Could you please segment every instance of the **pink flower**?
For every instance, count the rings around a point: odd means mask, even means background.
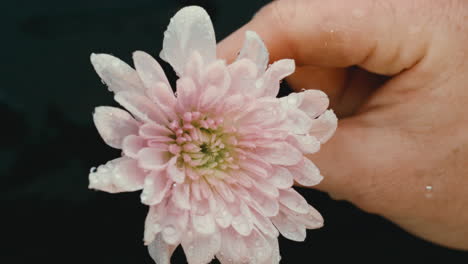
[[[105,142],[112,147],[124,150],[122,156],[99,167],[89,175],[91,188],[113,193],[142,190],[141,201],[150,207],[146,221],[144,240],[157,264],[168,264],[175,248],[181,243],[189,264],[209,263],[215,256],[223,263],[278,263],[280,258],[277,238],[280,233],[290,240],[303,241],[306,236],[306,230],[323,226],[323,217],[292,187],[294,180],[300,184],[310,186],[319,183],[322,178],[317,167],[303,155],[317,152],[322,144],[330,138],[337,126],[337,119],[331,110],[327,111],[328,99],[322,91],[308,90],[278,99],[279,81],[294,71],[294,61],[287,59],[277,61],[268,67],[268,53],[257,33],[247,31],[245,42],[237,60],[228,66],[225,61],[216,59],[216,43],[213,28],[208,14],[200,7],[191,6],[182,9],[173,17],[165,33],[161,58],[170,63],[179,76],[175,95],[159,63],[149,55],[140,51],[134,53],[135,70],[117,58],[104,54],[92,54],[91,60],[97,73],[115,94],[115,100],[129,111],[105,106],[97,107],[94,116],[95,125]]]

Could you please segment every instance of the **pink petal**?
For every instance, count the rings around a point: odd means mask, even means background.
[[[147,141],[141,137],[135,135],[131,135],[126,137],[123,141],[122,146],[123,151],[126,156],[133,158],[137,158],[138,156],[138,152],[142,149],[146,147],[147,147]]]
[[[193,79],[183,77],[177,80],[177,106],[180,113],[182,113],[196,109],[198,106],[199,98],[200,94],[198,93],[195,85],[192,80]]]
[[[285,129],[291,132],[291,133],[300,134],[307,134],[311,128],[313,120],[307,116],[304,112],[296,108],[291,108],[286,111],[287,115],[286,121],[284,122],[283,127]]]
[[[143,121],[152,123],[155,122],[159,124],[167,124],[168,122],[167,118],[160,108],[149,100],[148,98],[142,95],[137,94],[129,92],[119,92],[115,95],[114,99],[120,104],[124,107],[138,119]]]
[[[321,116],[316,119],[313,120],[312,126],[309,133],[314,136],[322,143],[324,143],[329,140],[334,133],[336,129],[338,124],[338,120],[336,116],[333,111],[334,110],[326,110]]]
[[[290,144],[298,149],[303,153],[306,154],[310,154],[318,152],[320,149],[321,142],[315,137],[310,135],[303,135],[291,134],[287,137],[286,141]]]
[[[276,216],[271,218],[272,221],[279,231],[284,237],[289,239],[295,241],[301,242],[305,240],[306,236],[306,231],[304,225],[290,219],[284,214],[281,212]]]
[[[105,142],[107,144],[112,147],[120,149],[122,146],[122,142],[125,137],[129,135],[137,134],[138,128],[138,122],[134,120],[132,116],[127,112],[121,109],[113,107],[103,106],[99,106],[101,107],[96,107],[93,116],[94,122],[99,133]]]
[[[91,62],[94,68],[97,73],[101,78],[108,86],[110,90],[116,93],[123,91],[130,91],[136,93],[143,94],[145,90],[144,86],[142,84],[136,71],[124,62],[117,58],[113,56],[106,54],[96,54],[92,53],[91,56]]]
[[[282,204],[288,208],[298,213],[300,213],[305,214],[309,212],[309,206],[306,200],[297,192],[294,189],[290,188],[291,189],[283,190],[279,190],[280,194],[279,200],[281,204]]]
[[[160,203],[164,199],[172,184],[172,181],[165,176],[163,172],[159,171],[152,171],[146,178],[144,182],[144,188],[142,193],[140,197],[143,204],[150,205],[155,205]]]
[[[280,166],[275,166],[270,179],[269,180],[273,185],[279,189],[283,189],[290,188],[293,184],[294,183],[293,176],[288,169],[285,168]]]
[[[151,138],[163,136],[168,136],[174,133],[167,128],[168,127],[163,126],[153,123],[147,123],[140,126],[139,131],[139,135],[143,137],[148,139]]]
[[[298,183],[304,186],[312,186],[317,184],[320,183],[323,178],[323,176],[321,175],[319,170],[312,161],[305,157],[304,157],[302,161],[295,165],[287,167],[294,177],[294,180]]]
[[[295,148],[289,144],[285,142],[276,142],[268,146],[256,147],[255,153],[261,157],[266,161],[272,164],[281,165],[294,165],[298,163],[302,158],[302,153]]]
[[[216,41],[213,27],[209,16],[203,8],[196,6],[188,6],[178,11],[172,19],[164,35],[163,48],[160,54],[160,57],[171,65],[179,76],[183,75],[184,67],[189,57],[193,51],[198,51],[206,63],[209,63],[215,60],[216,56]]]
[[[162,203],[152,206],[149,207],[149,211],[146,217],[145,222],[144,239],[145,245],[149,245],[155,238],[156,234],[157,234],[162,231],[163,222],[166,215],[166,207],[165,202],[162,202]]]
[[[226,228],[230,225],[232,220],[232,216],[229,211],[225,203],[222,198],[218,195],[213,195],[216,200],[216,210],[214,214],[214,217],[217,224],[222,228]]]
[[[252,259],[252,263],[265,263],[271,256],[273,252],[273,248],[268,241],[260,232],[256,231],[250,235],[250,236],[245,239],[247,247],[249,250],[249,255]]]
[[[202,81],[201,86],[206,87],[201,95],[200,100],[200,104],[202,109],[206,109],[216,104],[226,93],[228,91],[231,80],[226,67],[225,62],[221,60],[217,60],[209,65],[208,66],[202,76]]]
[[[188,225],[189,216],[187,211],[179,209],[174,207],[176,206],[170,202],[170,203],[167,207],[168,211],[169,211],[166,215],[164,219],[164,226],[161,233],[162,233],[164,241],[169,244],[178,245],[180,242]]]
[[[177,161],[178,157],[174,156],[169,161],[167,165],[167,173],[168,177],[172,179],[174,182],[179,183],[183,183],[185,179],[185,171],[183,168],[179,168],[177,164]]]
[[[161,106],[165,113],[169,115],[175,104],[176,100],[172,90],[165,74],[163,70],[157,61],[153,57],[146,53],[141,51],[136,51],[133,55],[136,70],[140,78],[147,89],[146,94],[157,104]]]
[[[272,184],[271,184],[269,180],[260,179],[256,179],[254,184],[256,189],[257,190],[269,197],[273,198],[277,198],[279,196],[279,192],[277,188]]]
[[[290,220],[301,224],[305,226],[305,228],[312,229],[314,229],[322,227],[324,223],[323,217],[320,214],[316,209],[309,205],[309,209],[307,213],[305,214],[301,214],[291,210],[284,206],[281,206],[281,212],[282,212],[287,215]]]
[[[293,73],[295,69],[295,65],[294,60],[290,59],[283,59],[275,62],[268,68],[263,76],[260,80],[258,91],[258,96],[261,97],[267,96],[268,97],[276,97],[279,91],[280,85],[280,81],[284,78]]]
[[[161,234],[158,234],[153,242],[148,246],[148,250],[150,255],[155,262],[155,263],[160,264],[170,264],[170,260],[173,253],[177,246],[178,245],[170,245],[164,242]]]
[[[257,72],[257,66],[249,59],[245,58],[238,60],[228,66],[229,75],[231,76],[231,84],[228,92],[230,95],[235,94],[242,94],[246,93],[247,94],[250,90],[255,89],[255,84]]]
[[[192,208],[191,212],[191,216],[193,227],[195,231],[201,234],[211,234],[215,233],[216,229],[216,224],[210,209],[209,202],[205,199],[198,201],[192,198],[191,208]]]
[[[110,161],[105,164],[98,167],[97,170],[93,171],[89,174],[89,188],[105,191],[110,193],[125,192],[140,190],[143,186],[145,175],[144,171],[139,168],[136,161],[130,158],[122,157]]]
[[[278,235],[278,231],[272,223],[268,217],[262,215],[258,212],[255,210],[251,210],[253,217],[253,222],[256,227],[264,234],[272,238],[276,238]]]
[[[188,184],[176,184],[176,185],[172,190],[172,197],[171,197],[173,202],[178,208],[183,209],[190,209],[190,188]]]
[[[166,167],[167,162],[171,159],[171,154],[167,151],[159,149],[151,148],[144,148],[138,152],[138,157],[139,165],[143,168],[149,170],[160,170]]]
[[[263,194],[259,192],[250,192],[251,197],[252,199],[251,206],[252,206],[259,212],[263,215],[268,217],[273,216],[277,214],[279,210],[279,206],[278,201],[277,199],[268,197]]]
[[[269,54],[267,49],[264,43],[257,33],[252,31],[245,31],[245,39],[241,50],[237,59],[248,59],[255,63],[257,70],[258,74],[262,74],[265,72],[269,59]]]
[[[230,264],[243,263],[248,259],[248,249],[244,241],[245,237],[240,236],[233,228],[228,228],[221,230],[222,239],[220,251],[218,252],[216,256],[220,261],[222,263]]]
[[[230,211],[233,216],[232,220],[231,225],[239,234],[243,236],[247,236],[252,232],[253,228],[253,224],[251,220],[252,216],[250,210],[244,202],[240,201],[229,205]]]
[[[298,106],[298,107],[307,114],[310,118],[315,118],[317,117],[327,110],[329,104],[329,100],[327,95],[323,92],[319,90],[307,90],[297,94],[303,98]]]
[[[182,246],[187,259],[188,264],[193,264],[210,263],[214,257],[216,253],[220,250],[221,244],[221,234],[218,232],[208,235],[198,234],[197,232],[193,232],[189,231],[193,235],[186,235],[182,241]]]

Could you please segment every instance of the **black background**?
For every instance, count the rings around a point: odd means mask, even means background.
[[[170,1],[131,0],[33,1],[11,1],[8,6],[2,3],[1,34],[0,134],[1,215],[1,232],[0,263],[152,263],[142,242],[144,220],[147,208],[140,204],[138,192],[115,195],[87,190],[89,169],[118,156],[120,152],[105,145],[97,133],[92,122],[93,107],[100,105],[115,105],[110,94],[94,72],[88,57],[93,52],[110,53],[130,63],[133,50],[144,50],[156,57],[161,48],[163,33],[170,19],[180,7],[190,4],[197,4],[206,8],[212,17],[218,40],[223,38],[249,20],[255,12],[269,1]],[[332,200],[326,195],[307,188],[300,192],[323,214],[326,224],[323,229],[308,231],[308,238],[303,244],[280,239],[283,263],[447,263],[467,263],[468,253],[443,248],[413,237],[380,217],[364,213],[347,203]],[[186,263],[180,248],[173,257],[173,263]],[[174,75],[164,63],[167,74],[174,80]],[[288,87],[282,87],[282,94],[288,93]]]

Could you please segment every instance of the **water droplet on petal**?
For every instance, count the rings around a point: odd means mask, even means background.
[[[90,169],[90,173],[94,173],[98,170],[97,169],[96,167],[93,167]]]

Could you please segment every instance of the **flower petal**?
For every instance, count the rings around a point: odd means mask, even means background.
[[[157,264],[170,264],[170,260],[172,255],[174,251],[178,245],[170,245],[165,242],[162,238],[162,234],[158,234],[152,243],[148,246],[148,250],[150,255],[155,262]]]
[[[151,148],[144,148],[138,152],[138,158],[139,164],[143,169],[152,170],[160,170],[166,167],[168,162],[171,158],[171,154],[167,151],[159,149]]]
[[[310,154],[318,152],[320,149],[321,142],[315,137],[307,134],[305,135],[289,134],[286,140],[286,141],[298,149],[304,154]]]
[[[297,222],[292,219],[288,218],[284,213],[280,212],[277,216],[272,217],[271,219],[273,223],[277,228],[282,235],[287,238],[294,241],[298,241],[301,242],[305,240],[306,236],[306,230],[304,226],[300,223]]]
[[[279,189],[283,189],[290,188],[293,184],[294,183],[293,176],[288,169],[285,168],[280,166],[274,166],[274,171],[273,169],[272,175],[269,181],[277,188]]]
[[[324,143],[329,140],[334,133],[336,129],[338,124],[338,120],[336,116],[333,111],[334,110],[326,110],[321,116],[316,119],[313,120],[312,125],[312,126],[309,133],[314,136],[322,143]]]
[[[306,200],[296,191],[292,188],[285,190],[279,190],[280,193],[279,202],[288,208],[298,213],[305,214],[309,212],[309,206]]]
[[[144,171],[139,168],[136,161],[132,159],[123,157],[108,161],[105,165],[100,165],[97,169],[89,174],[89,188],[105,191],[110,193],[125,192],[129,192],[139,190],[143,187],[143,183],[145,176]]]
[[[153,123],[147,123],[140,126],[139,131],[139,135],[143,137],[148,139],[156,137],[167,136],[172,134],[173,132],[168,129],[167,127],[163,126]]]
[[[221,232],[222,239],[220,251],[216,255],[220,262],[224,264],[231,264],[244,263],[248,258],[248,249],[245,243],[245,237],[240,236],[233,228],[227,228],[220,231]]]
[[[144,241],[145,245],[149,245],[155,238],[155,237],[158,233],[162,231],[163,222],[166,215],[166,204],[167,203],[163,202],[162,203],[152,206],[149,207],[149,210],[145,220]]]
[[[216,229],[216,224],[213,217],[209,203],[205,198],[199,201],[195,200],[197,199],[192,199],[191,208],[192,208],[191,213],[193,228],[195,231],[201,234],[206,234],[206,235],[215,233]]]
[[[233,94],[248,94],[250,90],[255,89],[255,83],[258,70],[256,65],[250,60],[246,58],[242,58],[237,60],[233,63],[228,66],[229,75],[231,76],[231,84],[228,93],[232,95]]]
[[[150,205],[154,205],[159,204],[163,200],[170,188],[172,184],[172,180],[168,179],[164,174],[164,172],[158,171],[152,171],[146,178],[144,182],[144,188],[142,193],[140,197],[143,204]]]
[[[310,118],[315,118],[325,112],[328,107],[329,103],[329,99],[327,95],[323,92],[319,90],[307,90],[297,94],[303,98],[298,106],[298,107],[307,114]]]
[[[127,112],[121,109],[113,107],[103,106],[99,106],[101,107],[96,107],[93,116],[94,122],[99,133],[105,142],[107,144],[112,147],[120,149],[122,148],[122,142],[125,137],[129,135],[137,134],[138,128],[138,122]]]
[[[174,94],[163,70],[157,61],[153,57],[146,53],[141,51],[137,51],[133,53],[133,58],[137,72],[141,80],[147,89],[147,94],[149,98],[159,105],[164,110],[166,114],[170,114],[173,107],[176,101]]]
[[[302,158],[302,153],[298,150],[289,144],[285,142],[276,142],[269,145],[258,147],[255,150],[256,154],[263,158],[266,161],[272,164],[281,165],[294,165],[298,163]]]
[[[258,94],[255,94],[259,97],[276,97],[278,94],[280,86],[280,81],[294,72],[295,66],[294,60],[290,59],[283,59],[275,62],[268,68],[263,76],[257,84],[258,86],[257,90]]]
[[[122,145],[122,149],[125,155],[132,158],[136,159],[138,156],[138,152],[142,149],[148,146],[146,140],[139,136],[133,135],[131,135],[126,137],[123,141]]]
[[[172,179],[174,182],[179,183],[183,183],[185,179],[185,172],[183,168],[179,168],[177,164],[177,156],[173,156],[169,161],[167,165],[167,173],[168,177]]]
[[[219,250],[221,246],[221,234],[218,232],[208,235],[199,234],[196,232],[188,231],[193,235],[186,235],[183,239],[181,243],[185,253],[187,260],[188,264],[192,264],[209,263],[213,259],[215,255]]]
[[[136,71],[127,64],[119,59],[113,56],[106,54],[96,54],[92,53],[91,56],[91,62],[94,68],[97,73],[101,78],[108,86],[110,90],[116,93],[123,91],[130,91],[136,93],[143,94],[145,90],[144,86],[142,84]]]
[[[190,6],[181,9],[172,19],[164,35],[163,48],[160,54],[160,57],[171,65],[179,76],[183,76],[184,67],[189,57],[193,51],[198,51],[202,57],[206,64],[215,60],[216,56],[216,43],[214,30],[209,16],[203,8],[196,6]]]
[[[153,123],[164,124],[168,123],[167,117],[157,105],[153,103],[145,96],[129,92],[119,92],[115,95],[114,99],[131,113],[138,119],[147,122]]]
[[[241,50],[237,59],[238,60],[245,58],[250,60],[256,64],[258,74],[262,74],[265,72],[267,65],[269,61],[269,54],[267,49],[264,43],[257,33],[253,31],[245,31],[245,39]]]
[[[171,197],[173,202],[178,208],[183,209],[190,209],[190,188],[188,184],[176,184],[172,191],[172,197]]]
[[[302,161],[295,165],[287,167],[294,177],[294,180],[301,185],[306,186],[311,186],[316,185],[322,181],[323,177],[322,175],[321,175],[319,170],[312,161],[305,157],[304,157]]]

